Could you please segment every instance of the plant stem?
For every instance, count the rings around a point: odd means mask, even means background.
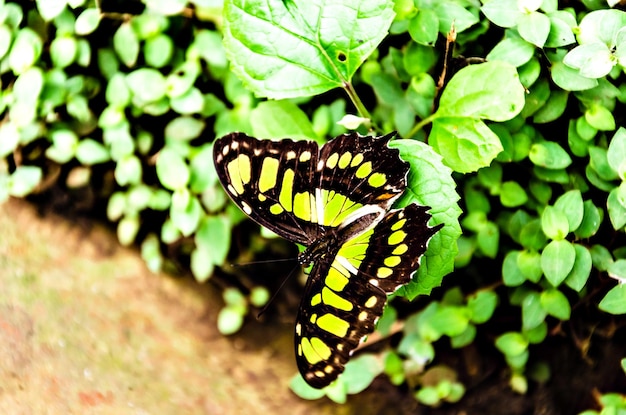
[[[347,93],[352,102],[356,108],[360,116],[369,120],[371,127],[375,130],[379,131],[379,128],[375,124],[373,120],[371,115],[362,102],[359,97],[352,85],[349,81],[344,81],[343,86],[344,89]]]

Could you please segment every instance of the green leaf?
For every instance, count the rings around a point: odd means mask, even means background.
[[[608,265],[607,271],[609,276],[623,283],[626,279],[626,259],[619,259]]]
[[[508,63],[516,67],[519,67],[529,62],[532,58],[536,48],[530,43],[518,36],[512,35],[513,31],[511,34],[507,33],[505,38],[493,47],[486,57],[488,61],[500,61]]]
[[[52,20],[58,16],[61,12],[65,10],[67,4],[67,0],[37,0],[36,2],[39,13],[44,20],[48,22]]]
[[[164,77],[160,72],[155,69],[149,68],[142,68],[129,73],[126,77],[126,84],[133,94],[134,98],[138,99],[141,103],[152,103],[157,101],[164,97],[166,93],[166,82]]]
[[[204,110],[205,100],[201,91],[197,87],[192,87],[181,95],[171,98],[170,101],[171,108],[179,114],[200,114]]]
[[[373,355],[364,354],[350,360],[345,366],[345,370],[341,376],[342,381],[347,385],[347,394],[358,394],[367,388],[377,376],[383,372],[383,365],[379,358]]]
[[[605,107],[599,104],[595,104],[590,106],[587,110],[584,115],[586,120],[591,126],[600,131],[610,131],[615,130],[616,126],[615,123],[615,119],[611,111]]]
[[[15,38],[9,53],[8,62],[9,66],[14,73],[18,75],[22,73],[35,64],[35,63],[39,58],[43,49],[43,43],[38,34],[29,28],[28,27],[20,29]]]
[[[198,246],[191,252],[190,259],[190,267],[194,277],[199,282],[204,282],[208,280],[214,272],[215,264],[211,257],[211,252],[208,247]]]
[[[451,337],[459,335],[465,331],[469,323],[470,312],[465,307],[453,306],[446,306],[440,306],[432,316],[430,322],[432,326],[437,328],[441,333]]]
[[[530,149],[529,158],[535,165],[549,169],[562,169],[567,167],[573,162],[569,155],[558,143],[549,141],[539,143],[533,144]]]
[[[16,125],[10,122],[4,122],[0,124],[0,158],[4,158],[15,151],[19,143],[20,139],[20,134],[18,129]]]
[[[60,68],[64,68],[74,63],[77,56],[78,48],[78,44],[76,39],[72,37],[68,37],[58,36],[50,43],[50,57],[54,66]]]
[[[620,186],[611,190],[607,199],[607,209],[611,223],[616,230],[620,229],[626,225],[626,182],[622,182]]]
[[[495,1],[491,1],[487,2],[482,6],[481,10],[489,20],[499,26],[506,28],[512,27],[516,25],[518,20],[523,16],[523,14],[518,5],[518,1],[514,0],[499,0]]]
[[[556,83],[555,84],[564,90],[569,91],[581,91],[590,89],[598,85],[598,81],[595,79],[585,77],[579,74],[578,70],[565,65],[563,62],[563,57],[567,51],[560,49],[553,53],[547,53],[548,58],[552,64],[551,69],[552,80]]]
[[[491,222],[487,222],[485,226],[481,228],[477,234],[477,240],[478,246],[481,250],[484,255],[490,258],[495,258],[498,252],[499,244],[499,228],[495,223]]]
[[[566,285],[576,291],[580,292],[585,285],[590,275],[592,267],[592,257],[588,248],[578,244],[573,244],[576,251],[576,258],[572,269],[564,281]]]
[[[81,164],[90,165],[102,163],[110,160],[110,155],[108,149],[100,143],[92,139],[83,139],[78,144],[76,148],[76,158]]]
[[[588,238],[596,234],[602,222],[602,218],[601,211],[595,206],[591,200],[588,200],[583,203],[584,210],[583,217],[581,224],[575,231],[575,236],[580,239]]]
[[[575,43],[575,37],[573,33],[573,28],[576,27],[577,23],[573,15],[564,10],[560,10],[548,14],[550,21],[550,31],[545,46],[552,48],[556,48],[569,45]]]
[[[414,278],[414,282],[405,288],[405,294],[407,298],[411,299],[420,294],[428,294],[435,287],[439,286],[444,276],[453,270],[455,257],[458,251],[455,243],[450,243],[446,241],[456,241],[461,232],[458,221],[461,211],[457,203],[459,197],[456,191],[456,184],[451,176],[451,171],[441,163],[441,158],[429,146],[415,140],[404,140],[391,140],[389,147],[400,149],[400,155],[403,160],[409,163],[411,167],[407,180],[407,189],[397,202],[395,206],[405,206],[413,202],[431,207],[430,213],[434,216],[430,224],[443,223],[447,225],[429,240],[429,248],[421,260],[417,274]]]
[[[548,238],[556,240],[563,240],[569,232],[569,226],[567,216],[561,211],[555,207],[551,206],[546,206],[541,217],[542,229]]]
[[[408,29],[411,38],[417,43],[423,45],[432,46],[437,39],[439,32],[439,20],[434,10],[426,8],[418,9],[417,13],[410,21]]]
[[[324,389],[318,389],[311,387],[298,372],[291,380],[289,384],[290,389],[298,396],[303,399],[310,400],[316,400],[321,398],[325,396],[325,392]]]
[[[541,267],[541,256],[538,252],[534,251],[529,251],[525,250],[520,252],[517,258],[517,265],[519,269],[526,279],[535,283],[538,283],[544,273]]]
[[[503,148],[499,138],[479,119],[468,117],[437,117],[433,122],[429,142],[433,149],[443,156],[445,163],[454,170],[461,173],[472,172],[489,165]]]
[[[261,1],[227,0],[224,5],[224,45],[233,69],[248,87],[258,95],[277,99],[320,94],[349,82],[358,68],[385,37],[393,19],[393,2],[381,0],[350,0],[339,3],[322,0],[294,3],[277,0]]]
[[[120,158],[117,162],[114,174],[117,182],[121,187],[129,184],[137,184],[141,183],[142,168],[140,160],[135,155],[130,155]]]
[[[166,125],[164,135],[166,140],[187,142],[199,137],[205,127],[205,123],[201,120],[192,117],[182,116],[173,119]]]
[[[184,188],[188,183],[190,175],[189,167],[185,161],[179,154],[172,150],[165,147],[159,154],[156,163],[156,171],[161,183],[166,189],[175,190]]]
[[[532,329],[528,330],[524,330],[524,334],[528,341],[532,344],[538,344],[542,342],[546,338],[548,331],[547,324],[545,321],[540,324]]]
[[[501,188],[500,195],[500,200],[503,206],[508,207],[513,207],[520,206],[527,202],[528,197],[525,191],[517,182],[513,181],[508,181],[503,183]]]
[[[128,246],[134,242],[140,227],[140,223],[138,215],[127,215],[122,218],[118,224],[117,230],[117,234],[119,242],[124,246]]]
[[[573,268],[576,257],[576,251],[572,243],[566,240],[553,240],[543,250],[541,258],[541,263],[542,269],[547,280],[555,287],[559,285],[567,276]]]
[[[596,172],[600,179],[606,181],[610,181],[614,180],[618,178],[617,172],[612,168],[608,161],[608,153],[607,149],[599,147],[593,146],[589,146],[588,149],[590,160],[589,166]]]
[[[137,61],[140,49],[139,40],[137,36],[133,30],[130,22],[123,22],[113,36],[113,43],[115,51],[123,63],[128,67],[133,67]]]
[[[502,335],[497,338],[495,344],[498,349],[506,356],[518,356],[522,354],[527,351],[528,346],[528,342],[521,333],[515,332],[509,332]]]
[[[251,112],[250,119],[253,134],[258,137],[273,138],[280,138],[287,137],[297,140],[316,139],[318,138],[313,130],[312,125],[307,116],[296,104],[286,100],[279,101],[267,101],[259,103]]]
[[[165,34],[158,34],[158,35],[148,38],[145,43],[143,54],[148,65],[155,68],[160,68],[166,66],[171,61],[174,50],[174,43],[171,37]]]
[[[481,290],[473,294],[468,297],[467,306],[471,313],[470,319],[472,323],[478,324],[482,324],[488,321],[493,314],[498,303],[498,297],[496,293],[492,291],[485,291]]]
[[[43,174],[41,168],[36,166],[29,166],[21,165],[16,168],[9,178],[8,189],[9,195],[16,197],[23,197],[32,192],[41,181]]]
[[[579,71],[580,75],[584,77],[594,79],[603,77],[609,74],[615,64],[610,49],[605,45],[601,43],[593,43],[589,44],[583,44],[576,47],[567,53],[563,60],[564,64]]]
[[[561,320],[569,320],[571,313],[571,307],[567,298],[562,292],[554,288],[542,292],[540,296],[541,298],[541,307],[550,315]]]
[[[243,324],[245,312],[244,310],[243,314],[238,307],[231,306],[227,306],[220,310],[217,319],[217,327],[220,333],[224,335],[230,335],[236,333],[240,329]]]
[[[505,257],[502,266],[502,271],[503,281],[506,286],[514,287],[520,285],[524,283],[526,279],[525,275],[522,272],[518,265],[518,258],[520,253],[517,251],[510,251]]]
[[[196,233],[195,238],[196,245],[203,248],[206,253],[208,253],[207,257],[214,265],[222,265],[226,260],[229,249],[230,249],[231,231],[228,220],[224,217],[220,216],[207,216],[200,224]]]
[[[439,108],[435,114],[438,117],[470,117],[495,121],[506,121],[512,118],[520,112],[524,105],[525,93],[515,67],[506,63],[496,61],[480,64],[467,66],[455,74],[446,87],[442,94]]]
[[[172,203],[170,209],[170,215],[173,225],[179,230],[183,236],[189,236],[195,232],[203,214],[203,211],[199,201],[195,198],[190,196],[186,190],[179,190],[174,193],[172,197]]]
[[[599,305],[600,310],[604,311],[608,313],[616,315],[621,314],[626,314],[626,284],[620,283],[609,291],[601,301]]]
[[[522,326],[523,330],[531,330],[537,327],[544,322],[547,314],[545,310],[542,307],[539,294],[535,292],[529,292],[524,298],[522,302]]]
[[[95,8],[87,8],[80,13],[76,19],[75,26],[75,30],[76,34],[80,36],[84,36],[90,34],[96,30],[100,22],[101,16],[99,9]]]
[[[568,224],[568,231],[571,232],[575,231],[582,223],[584,215],[584,204],[580,190],[570,190],[559,197],[554,204],[554,208],[563,213],[566,217]]]
[[[525,248],[531,250],[540,250],[544,247],[547,242],[547,238],[541,229],[541,221],[538,219],[531,221],[522,227],[520,234],[520,244]]]
[[[545,14],[535,11],[533,11],[527,14],[523,14],[517,21],[517,28],[521,37],[539,48],[543,48],[544,45],[548,37],[550,30],[550,19]]]
[[[615,171],[622,180],[626,180],[626,129],[621,126],[611,139],[607,152],[607,161],[613,171]]]

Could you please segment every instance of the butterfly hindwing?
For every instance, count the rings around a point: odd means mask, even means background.
[[[234,202],[252,219],[288,240],[308,246],[315,241],[329,229],[336,227],[368,208],[375,207],[382,212],[386,210],[405,188],[408,165],[398,157],[398,150],[387,147],[388,140],[395,134],[379,137],[364,137],[355,133],[341,135],[320,147],[314,141],[296,141],[285,139],[279,141],[259,140],[241,133],[232,133],[217,140],[214,145],[214,159],[218,177]]]
[[[296,323],[296,335],[295,339],[296,357],[300,372],[309,384],[318,388],[324,387],[338,377],[352,353],[365,336],[373,331],[389,294],[410,281],[413,274],[419,266],[419,259],[426,250],[427,243],[440,227],[429,227],[427,223],[431,216],[425,207],[412,204],[404,208],[388,212],[375,228],[368,230],[341,244],[336,251],[315,263],[308,279]]]

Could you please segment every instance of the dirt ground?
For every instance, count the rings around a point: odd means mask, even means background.
[[[120,248],[114,235],[99,226],[71,223],[54,215],[38,216],[35,209],[25,202],[13,200],[0,206],[0,399],[0,414],[238,414],[266,413],[277,414],[362,414],[395,413],[393,389],[382,394],[375,388],[341,406],[324,399],[312,402],[300,400],[287,387],[296,370],[292,347],[292,324],[249,322],[239,334],[227,338],[216,330],[216,316],[222,304],[219,292],[209,285],[199,285],[190,280],[152,274],[146,268],[136,250]]]
[[[190,278],[177,278],[148,272],[137,250],[119,247],[115,235],[100,226],[80,219],[79,224],[49,213],[42,218],[31,204],[13,199],[0,207],[0,414],[22,415],[39,414],[254,414],[471,415],[475,414],[540,415],[575,414],[594,407],[600,393],[626,390],[626,378],[619,368],[619,360],[626,355],[626,339],[621,318],[590,329],[583,310],[532,353],[530,365],[543,361],[552,369],[548,382],[531,382],[527,395],[515,394],[508,385],[509,373],[500,353],[493,348],[493,333],[502,333],[511,322],[495,320],[482,339],[459,351],[438,347],[438,364],[444,363],[458,372],[468,391],[459,403],[438,408],[419,407],[408,390],[391,386],[385,378],[377,379],[366,392],[349,398],[347,405],[338,405],[325,398],[311,402],[296,397],[287,386],[296,369],[293,353],[293,318],[249,320],[238,334],[225,338],[216,329],[216,316],[223,303],[219,291],[210,284],[197,284]],[[571,339],[574,332],[583,346]]]

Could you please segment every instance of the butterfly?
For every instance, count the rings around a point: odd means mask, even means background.
[[[352,353],[368,334],[373,332],[387,300],[387,296],[411,280],[430,239],[443,225],[429,227],[429,208],[412,203],[401,209],[391,209],[392,204],[406,189],[409,165],[400,158],[399,151],[387,145],[395,133],[374,137],[353,133],[340,135],[320,146],[315,141],[260,140],[242,133],[231,133],[215,141],[213,150],[214,162],[218,177],[229,196],[250,218],[282,237],[305,247],[298,257],[298,263],[311,266],[295,325],[295,349],[298,368],[306,382],[314,388],[324,388],[341,374]]]

